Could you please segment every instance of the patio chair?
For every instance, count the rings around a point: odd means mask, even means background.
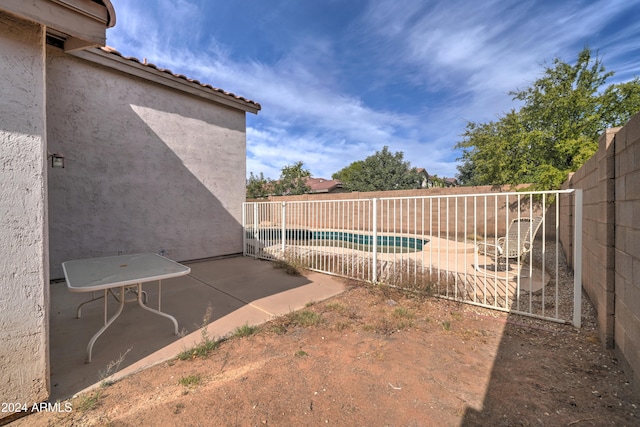
[[[477,271],[481,271],[479,264],[479,254],[493,259],[495,266],[492,270],[496,272],[509,270],[511,261],[515,260],[520,268],[527,255],[531,250],[533,241],[544,217],[540,217],[514,219],[510,225],[506,236],[498,238],[497,244],[483,243],[477,243],[475,253],[475,262],[474,267]]]

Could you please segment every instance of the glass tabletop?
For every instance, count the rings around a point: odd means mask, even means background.
[[[190,268],[155,253],[140,253],[69,261],[62,263],[65,278],[70,291],[79,292],[86,292],[100,290],[175,277],[189,274]]]

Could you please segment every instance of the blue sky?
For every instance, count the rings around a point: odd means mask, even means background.
[[[607,69],[616,73],[607,83],[625,82],[640,74],[640,0],[563,1],[559,0],[433,0],[112,0],[118,22],[107,33],[107,43],[126,56],[133,56],[261,103],[259,115],[247,114],[247,172],[262,173],[267,177],[277,179],[282,167],[301,160],[314,177],[331,178],[331,174],[388,146],[392,152],[401,151],[410,164],[442,177],[455,177],[458,153],[453,149],[468,122],[487,122],[518,106],[507,92],[525,88],[541,75],[543,65],[558,57],[573,64],[579,51],[587,45],[601,56]]]

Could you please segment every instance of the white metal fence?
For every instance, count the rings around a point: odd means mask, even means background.
[[[375,283],[382,283],[429,293],[436,296],[492,308],[580,326],[581,284],[580,265],[574,265],[576,276],[567,274],[563,250],[559,241],[559,203],[555,203],[562,194],[575,197],[573,258],[579,263],[581,246],[582,195],[579,190],[549,192],[522,192],[400,198],[270,202],[248,202],[243,205],[244,255],[265,259],[282,259],[317,271]]]

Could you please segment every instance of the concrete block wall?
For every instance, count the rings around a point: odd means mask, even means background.
[[[640,220],[638,216],[640,212],[640,113],[631,119],[628,124],[618,131],[615,138],[615,225],[613,254],[614,262],[615,309],[614,326],[614,343],[617,353],[621,354],[628,371],[634,371],[634,387],[640,394]]]
[[[638,216],[640,209],[640,113],[632,117],[624,127],[607,130],[601,137],[598,152],[564,183],[564,188],[583,189],[584,210],[583,217],[582,265],[583,287],[598,312],[598,323],[601,340],[606,347],[614,349],[633,382],[636,392],[640,393],[640,220]],[[567,252],[573,237],[573,199],[564,196],[561,200],[560,230],[563,246]],[[569,257],[572,266],[574,260]]]
[[[559,240],[566,257],[569,267],[573,268],[574,264],[574,248],[573,244],[574,228],[574,217],[575,199],[573,194],[560,196],[559,201],[558,200],[560,214],[558,219],[559,225]],[[571,173],[567,181],[563,184],[562,189],[569,189],[572,181],[573,173]]]
[[[513,190],[507,187],[479,186],[477,187],[459,187],[388,191],[317,194],[311,194],[296,196],[275,196],[268,199],[277,202],[316,201],[321,203],[303,204],[288,203],[287,208],[287,223],[303,227],[348,229],[368,231],[372,229],[372,206],[368,201],[374,198],[380,199],[391,198],[409,198],[400,200],[378,200],[377,205],[378,231],[430,235],[453,238],[468,236],[489,237],[505,235],[510,222],[519,216],[527,218],[532,210],[532,216],[543,215],[540,201],[531,203],[528,197],[502,194]],[[544,208],[546,213],[545,230],[547,238],[555,238],[555,210],[547,202]],[[280,209],[275,209],[271,221],[280,224]],[[322,201],[353,201],[342,205],[323,204]],[[425,199],[411,199],[416,197],[430,197]],[[324,218],[322,223],[317,222],[319,217]]]
[[[614,272],[613,254],[614,198],[614,147],[613,142],[618,129],[609,129],[599,138],[599,150],[564,184],[565,188],[583,189],[583,243],[582,247],[583,257],[583,287],[597,309],[600,336],[601,340],[610,348],[613,344],[614,288],[613,276]],[[565,253],[572,252],[573,214],[573,196],[562,196],[561,208],[567,207],[571,209],[562,210],[561,228],[565,234]],[[573,266],[573,253],[569,259]]]

